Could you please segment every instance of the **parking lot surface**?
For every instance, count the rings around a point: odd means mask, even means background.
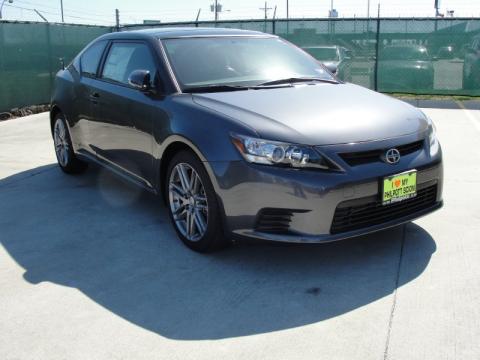
[[[323,245],[300,245],[257,243],[244,243],[211,255],[196,254],[184,247],[177,238],[159,199],[132,186],[95,167],[78,177],[64,175],[56,166],[47,113],[0,123],[0,359],[376,359],[480,359],[480,111],[425,109],[436,124],[443,148],[445,168],[444,209],[408,225],[363,237]]]

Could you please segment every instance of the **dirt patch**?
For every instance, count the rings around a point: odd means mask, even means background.
[[[50,105],[32,105],[34,106],[29,106],[21,108],[14,108],[7,112],[0,112],[0,121],[2,121],[12,119],[43,112],[49,111],[50,107]]]

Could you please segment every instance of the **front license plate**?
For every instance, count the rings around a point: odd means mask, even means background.
[[[417,170],[413,170],[387,177],[383,178],[383,189],[382,204],[386,205],[404,200],[415,197],[417,193]]]

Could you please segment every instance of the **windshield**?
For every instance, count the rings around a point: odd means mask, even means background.
[[[312,56],[321,61],[338,61],[338,54],[336,48],[305,48],[303,49],[312,55]]]
[[[163,41],[168,57],[177,78],[182,88],[191,88],[208,86],[227,85],[253,86],[270,81],[288,78],[301,77],[318,78],[328,80],[335,80],[319,63],[299,49],[282,40],[275,38],[247,37],[212,37],[208,38],[188,38],[168,39]]]
[[[380,60],[409,60],[424,61],[428,61],[429,57],[428,53],[426,49],[422,47],[391,47],[389,48],[385,48],[381,54]]]

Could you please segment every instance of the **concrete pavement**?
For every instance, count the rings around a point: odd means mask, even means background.
[[[184,247],[177,239],[159,199],[131,186],[95,167],[79,177],[66,176],[56,167],[46,113],[0,123],[0,359],[379,359],[480,359],[480,162],[480,111],[426,109],[436,124],[444,152],[445,166],[444,209],[404,227],[350,240],[325,245],[242,244],[212,255],[196,254]]]

